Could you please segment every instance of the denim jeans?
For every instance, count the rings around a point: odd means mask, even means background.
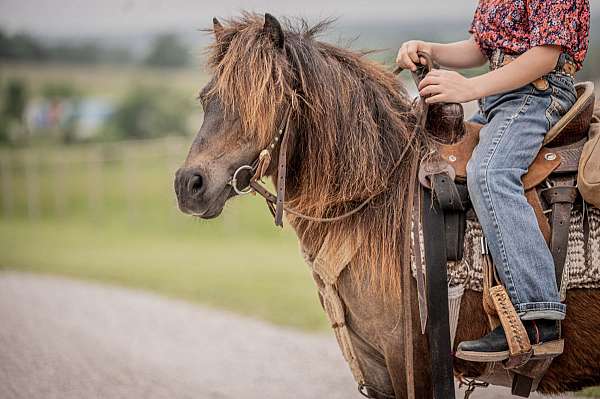
[[[467,166],[468,188],[475,211],[478,216],[499,276],[504,284],[517,311],[522,319],[565,319],[566,306],[561,303],[556,281],[553,257],[538,225],[534,211],[525,198],[521,179],[541,148],[546,133],[571,107],[577,101],[573,78],[566,75],[554,72],[546,76],[550,87],[546,90],[538,90],[531,84],[507,93],[485,97],[479,101],[480,110],[471,120],[485,125],[481,131],[480,140]]]

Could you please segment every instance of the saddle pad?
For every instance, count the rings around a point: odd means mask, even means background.
[[[589,207],[585,209],[588,217],[589,227],[589,238],[586,246],[584,235],[583,211],[574,209],[571,214],[571,223],[569,233],[567,255],[563,276],[561,298],[565,299],[566,289],[583,288],[600,288],[600,209]],[[468,220],[464,243],[464,255],[462,260],[457,262],[448,262],[448,282],[450,287],[463,285],[465,289],[481,292],[483,288],[483,268],[481,252],[481,244],[482,230],[480,224],[475,221]],[[422,260],[424,258],[422,229],[419,229],[421,244]],[[416,268],[414,257],[411,257],[413,277],[416,273]],[[414,236],[410,238],[414,244]]]

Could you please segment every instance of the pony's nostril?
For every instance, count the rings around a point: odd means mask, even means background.
[[[201,175],[199,174],[193,174],[190,178],[188,182],[188,191],[192,194],[198,194],[202,191],[203,185],[203,179]]]

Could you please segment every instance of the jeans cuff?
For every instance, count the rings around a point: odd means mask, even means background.
[[[566,305],[561,303],[553,302],[535,302],[531,303],[524,303],[515,305],[515,309],[522,320],[527,320],[543,319],[558,320],[564,320],[566,313]]]

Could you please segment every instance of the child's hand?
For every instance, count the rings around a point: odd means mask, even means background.
[[[400,48],[396,59],[396,63],[403,69],[409,69],[416,72],[417,66],[416,64],[425,64],[426,60],[420,58],[417,53],[420,51],[429,53],[430,55],[432,52],[432,47],[431,43],[426,42],[417,40],[413,40],[404,43]]]
[[[454,71],[443,70],[435,69],[430,72],[421,82],[419,86],[419,92],[421,96],[426,98],[426,102],[430,104],[442,102],[449,103],[464,103],[479,98],[475,85],[472,80],[466,78],[460,74]]]

